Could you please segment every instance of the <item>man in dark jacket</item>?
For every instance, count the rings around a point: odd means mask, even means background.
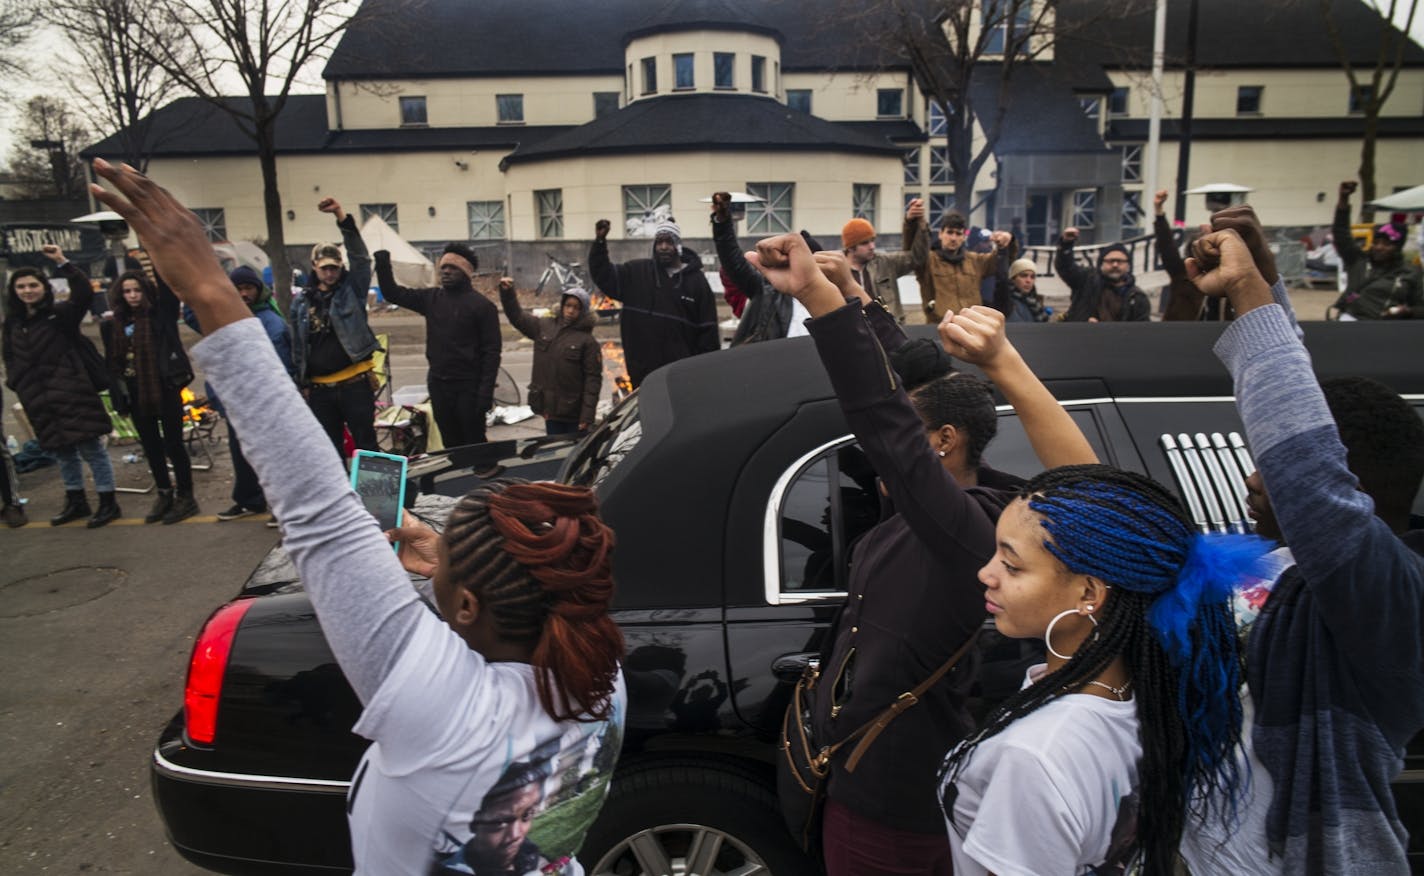
[[[736,221],[732,213],[730,193],[718,192],[712,195],[711,214],[712,236],[722,270],[749,300],[731,342],[732,346],[787,337],[793,323],[793,299],[789,296],[779,295],[756,269],[747,262],[736,236]]]
[[[1103,248],[1099,254],[1097,270],[1089,270],[1077,262],[1073,249],[1079,238],[1079,229],[1070,226],[1062,233],[1055,262],[1056,271],[1071,290],[1070,306],[1065,321],[1098,322],[1125,321],[1148,321],[1150,317],[1150,303],[1145,293],[1136,284],[1130,269],[1129,251],[1122,243],[1113,243]]]
[[[659,225],[654,234],[653,257],[613,265],[608,254],[607,237],[611,226],[608,220],[598,220],[588,260],[593,280],[604,294],[622,303],[621,334],[629,376],[635,389],[654,369],[689,356],[720,349],[715,302],[696,253],[682,247],[680,228],[670,220]]]
[[[534,342],[534,356],[528,398],[529,408],[546,419],[546,434],[584,433],[594,421],[602,383],[602,359],[600,346],[593,336],[594,316],[589,307],[589,294],[582,288],[563,289],[557,316],[537,318],[523,311],[517,301],[513,278],[503,276],[499,283],[501,302],[510,324]]]
[[[1349,199],[1358,185],[1353,181],[1344,181],[1340,185],[1332,232],[1334,245],[1347,273],[1347,286],[1335,305],[1340,310],[1342,319],[1388,319],[1411,318],[1424,304],[1419,273],[1403,260],[1405,228],[1389,221],[1375,227],[1370,250],[1366,254],[1351,236]]]
[[[472,281],[478,266],[477,256],[465,244],[453,243],[446,245],[438,265],[439,287],[412,289],[400,286],[395,279],[388,251],[375,252],[377,278],[384,299],[423,315],[426,323],[427,384],[436,425],[447,448],[486,442],[486,415],[493,404],[493,391],[500,365],[502,342],[498,322],[498,310],[483,294],[473,288]]]
[[[366,304],[371,276],[371,259],[354,221],[334,198],[324,198],[317,209],[335,215],[351,265],[347,271],[337,244],[317,244],[312,252],[314,282],[293,299],[289,322],[292,328],[294,375],[315,415],[340,455],[344,455],[343,425],[349,431],[357,449],[377,450],[372,359],[379,346],[367,322]]]

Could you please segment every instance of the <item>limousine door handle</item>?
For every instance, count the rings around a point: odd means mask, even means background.
[[[803,652],[782,655],[776,658],[771,665],[771,671],[780,680],[794,683],[801,678],[807,665],[812,661],[820,658],[819,652]]]

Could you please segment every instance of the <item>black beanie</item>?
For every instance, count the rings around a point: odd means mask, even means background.
[[[478,258],[474,252],[467,245],[456,242],[452,242],[447,244],[442,251],[442,255],[447,253],[454,254],[468,261],[472,269],[478,270]]]
[[[1110,252],[1119,252],[1130,259],[1130,253],[1126,246],[1120,242],[1110,244],[1104,247],[1098,254],[1098,264],[1101,265],[1103,261]]]
[[[888,355],[891,365],[899,376],[907,391],[911,391],[919,387],[954,371],[952,359],[939,343],[924,338],[918,338],[904,343]]]

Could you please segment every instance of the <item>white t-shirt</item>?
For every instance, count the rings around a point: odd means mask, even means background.
[[[1136,849],[1137,765],[1141,755],[1136,704],[1085,694],[1069,694],[1050,701],[979,744],[956,781],[957,794],[947,821],[955,876],[1077,876],[1127,862]],[[1026,685],[1044,674],[1044,664],[1030,668]]]
[[[793,337],[808,336],[809,332],[805,324],[806,320],[810,319],[810,314],[798,299],[792,298],[792,311],[786,337]]]
[[[608,786],[621,742],[627,695],[620,676],[611,720],[599,722],[554,722],[539,704],[532,665],[520,663],[489,663],[428,611],[388,677],[368,704],[354,730],[373,741],[355,772],[348,798],[353,852],[363,874],[477,873],[482,875],[541,873],[577,876],[583,871],[572,858],[597,812]],[[483,826],[477,838],[474,822]]]

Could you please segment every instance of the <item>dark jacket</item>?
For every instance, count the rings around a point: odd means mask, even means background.
[[[12,292],[7,292],[9,312],[3,328],[3,354],[8,386],[15,391],[43,449],[50,450],[68,447],[112,432],[111,420],[82,360],[79,345],[90,343],[80,335],[80,324],[93,299],[93,290],[89,278],[74,264],[66,263],[57,269],[69,283],[70,299],[56,303],[51,292],[32,315]],[[97,366],[98,353],[90,347]]]
[[[521,310],[513,290],[501,290],[501,300],[505,314],[514,327],[534,342],[534,353],[528,399],[531,410],[550,419],[591,425],[595,421],[597,404],[602,386],[602,359],[600,346],[591,333],[596,322],[593,313],[587,309],[571,324],[558,317],[537,318]]]
[[[418,289],[402,287],[396,283],[388,252],[383,250],[375,254],[376,272],[382,295],[387,301],[425,316],[426,327],[426,356],[429,367],[429,381],[469,382],[475,386],[474,393],[482,410],[488,410],[493,404],[493,391],[500,365],[502,345],[497,308],[485,295],[469,286],[452,291],[440,286]]]
[[[354,363],[370,358],[379,346],[368,324],[366,306],[371,278],[371,258],[356,226],[354,217],[348,214],[343,222],[338,223],[346,250],[348,265],[337,285],[328,292],[321,292],[315,285],[305,288],[293,299],[288,320],[292,330],[294,372],[299,385],[306,385],[312,376],[307,373],[309,346],[309,321],[314,299],[318,296],[328,297],[330,322],[343,349]]]
[[[178,324],[182,316],[183,305],[174,292],[160,277],[145,287],[145,294],[150,295],[149,304],[152,311],[151,321],[158,377],[168,386],[175,388],[186,386],[193,378],[193,370],[179,334]],[[121,334],[133,320],[131,316],[125,319],[121,297],[111,288],[109,295],[109,309],[113,312],[114,331]],[[123,378],[121,364],[110,359],[108,363],[112,382]]]
[[[1114,290],[1121,299],[1121,306],[1112,314],[1101,314],[1100,309],[1105,287],[1105,279],[1099,270],[1086,268],[1075,257],[1072,244],[1061,239],[1055,261],[1055,269],[1071,291],[1070,305],[1065,320],[1086,322],[1095,317],[1102,321],[1149,321],[1151,308],[1149,298],[1135,284],[1129,274],[1127,284]]]
[[[638,259],[615,265],[610,260],[606,241],[595,240],[590,249],[589,268],[594,282],[604,294],[622,303],[620,320],[625,359],[630,379],[636,388],[652,370],[683,358],[720,349],[716,307],[711,289],[702,273],[702,261],[688,248],[682,250],[683,268],[670,276],[651,259]]]
[[[791,296],[779,294],[765,279],[759,271],[746,260],[735,235],[735,222],[718,222],[714,217],[711,222],[714,244],[721,267],[748,298],[748,304],[743,313],[730,345],[737,346],[746,343],[785,338],[791,326],[793,301]]]
[[[1406,264],[1402,258],[1383,266],[1375,266],[1350,233],[1349,208],[1337,209],[1332,227],[1334,244],[1347,273],[1347,286],[1335,304],[1341,311],[1357,319],[1380,319],[1391,306],[1406,305],[1416,310],[1424,306],[1420,275],[1412,266]]]
[[[813,711],[817,746],[833,744],[881,713],[903,693],[913,689],[951,657],[985,620],[984,589],[976,574],[994,553],[995,523],[1020,481],[987,469],[981,470],[981,486],[963,490],[945,469],[927,441],[925,428],[888,363],[885,350],[902,344],[905,337],[892,317],[876,303],[864,310],[858,301],[810,322],[810,330],[852,432],[887,490],[894,512],[859,539],[852,556],[848,601],[826,654]],[[935,776],[946,752],[974,726],[964,700],[975,674],[974,650],[913,707],[901,714],[873,743],[853,773],[845,772],[845,761],[854,746],[843,746],[835,760],[828,796],[857,813],[897,829],[941,835],[945,827],[935,792]]]

